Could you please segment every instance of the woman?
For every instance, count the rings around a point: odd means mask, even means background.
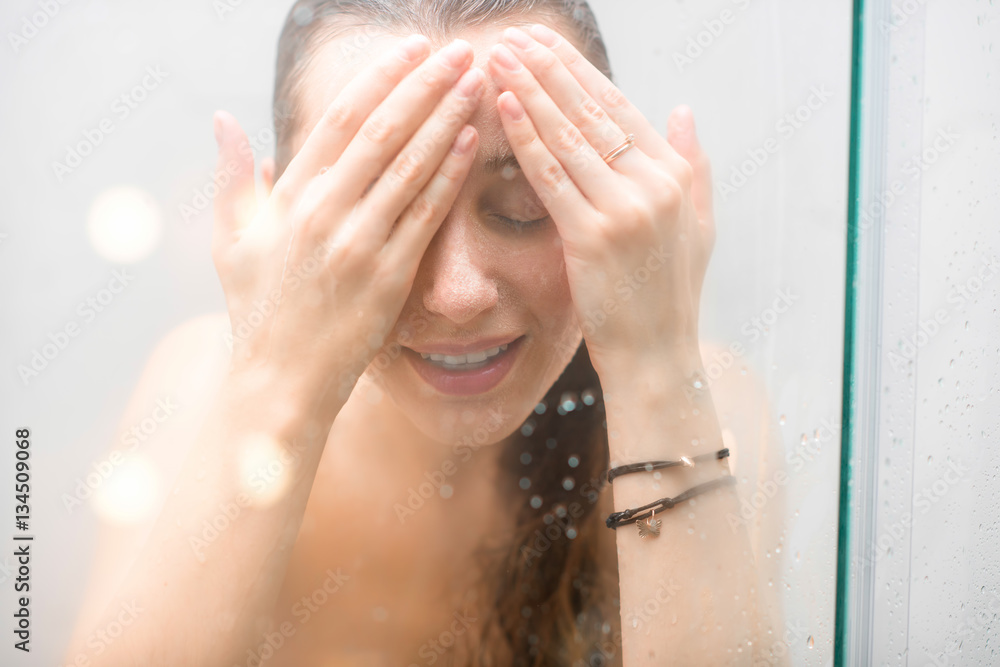
[[[218,351],[220,320],[210,317],[174,333],[155,355],[137,394],[149,396],[198,371],[209,380],[186,395],[190,417],[166,428],[150,451],[172,483],[155,524],[104,542],[95,582],[80,627],[101,629],[133,605],[126,631],[96,648],[82,633],[67,658],[102,665],[574,665],[749,664],[752,658],[774,660],[761,646],[771,627],[757,600],[755,565],[745,527],[725,519],[739,514],[738,497],[729,481],[720,430],[701,364],[697,331],[700,290],[713,240],[708,166],[695,137],[690,110],[674,110],[665,140],[611,83],[607,58],[589,6],[578,0],[301,0],[292,8],[281,36],[274,104],[278,134],[277,162],[262,165],[266,200],[255,193],[253,157],[245,135],[231,114],[215,114],[220,167],[233,177],[216,201],[212,254],[226,294],[232,358]],[[609,530],[607,516],[695,488],[704,492],[678,506]],[[636,472],[603,482],[609,466],[698,457],[698,464]]]

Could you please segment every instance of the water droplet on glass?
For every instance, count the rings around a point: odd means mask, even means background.
[[[807,643],[807,647],[810,649],[814,648],[814,640],[811,634],[808,638]]]

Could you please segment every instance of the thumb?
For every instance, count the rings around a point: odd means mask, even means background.
[[[215,134],[219,149],[215,177],[215,182],[218,191],[214,199],[213,249],[224,250],[237,241],[241,233],[252,221],[257,209],[254,179],[254,158],[246,134],[232,115],[222,110],[216,112],[213,118]]]
[[[712,182],[710,162],[701,147],[696,134],[693,112],[688,105],[680,105],[673,110],[667,121],[667,137],[670,144],[691,166],[693,171],[692,190],[692,199],[699,219],[707,224],[711,225],[713,219]]]

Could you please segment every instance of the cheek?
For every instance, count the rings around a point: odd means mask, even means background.
[[[502,251],[503,262],[502,269],[503,280],[515,294],[513,301],[526,310],[547,329],[562,329],[572,310],[572,300],[566,275],[561,241],[553,226],[538,234],[537,238],[530,241],[506,244]]]

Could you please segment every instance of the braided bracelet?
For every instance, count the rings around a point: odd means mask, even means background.
[[[665,509],[669,509],[682,502],[700,494],[721,486],[736,483],[736,478],[730,475],[726,475],[717,479],[694,486],[674,498],[666,497],[643,506],[610,514],[606,521],[607,528],[615,529],[633,521],[639,526],[641,536],[645,537],[644,532],[650,532],[654,535],[659,535],[659,521],[655,519],[655,511]],[[644,526],[642,520],[653,516],[653,520]]]
[[[607,474],[607,480],[609,484],[617,477],[624,474],[643,471],[652,471],[658,469],[679,466],[693,466],[695,462],[704,460],[721,459],[729,456],[730,453],[728,448],[723,448],[716,452],[700,455],[693,457],[682,457],[677,461],[655,461],[635,463],[616,467],[609,470]]]

